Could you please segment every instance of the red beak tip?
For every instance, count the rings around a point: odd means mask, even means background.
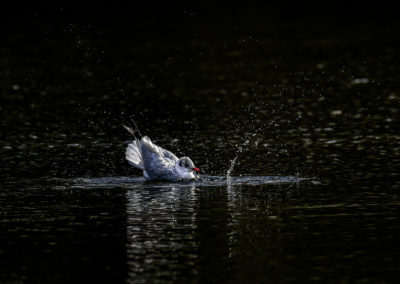
[[[194,171],[199,172],[200,172],[200,169],[198,168],[193,168]]]

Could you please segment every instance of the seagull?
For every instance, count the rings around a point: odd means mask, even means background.
[[[182,181],[192,180],[197,178],[194,174],[194,172],[200,172],[199,168],[195,167],[193,161],[188,157],[179,158],[171,152],[158,146],[153,143],[148,136],[145,136],[140,139],[136,138],[135,131],[131,128],[123,125],[126,130],[132,134],[135,138],[126,148],[125,156],[129,163],[131,165],[143,171],[143,175],[146,179],[151,180]],[[141,136],[140,131],[139,134]]]

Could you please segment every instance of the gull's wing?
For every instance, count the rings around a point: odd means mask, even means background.
[[[146,136],[141,139],[141,144],[153,152],[156,153],[165,159],[170,160],[169,162],[173,162],[175,164],[176,161],[178,161],[178,159],[176,155],[175,155],[171,152],[158,146],[153,143],[152,142],[148,136]]]
[[[167,159],[173,160],[174,164],[179,160],[177,156],[171,152],[167,150],[160,147],[159,147],[162,152],[164,157]]]
[[[163,176],[166,174],[168,175],[172,171],[174,171],[175,162],[179,160],[173,153],[158,146],[152,143],[150,139],[146,136],[140,140],[140,148],[142,156],[142,160],[144,165],[144,167],[147,173],[151,178],[155,178]]]

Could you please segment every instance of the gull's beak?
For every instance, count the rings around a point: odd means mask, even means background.
[[[192,168],[193,171],[200,172],[200,169],[198,168]]]

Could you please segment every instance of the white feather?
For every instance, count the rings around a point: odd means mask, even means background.
[[[140,169],[144,170],[144,164],[143,166],[142,156],[140,151],[139,144],[140,142],[136,140],[135,140],[131,143],[130,143],[126,149],[126,159],[134,166]]]

